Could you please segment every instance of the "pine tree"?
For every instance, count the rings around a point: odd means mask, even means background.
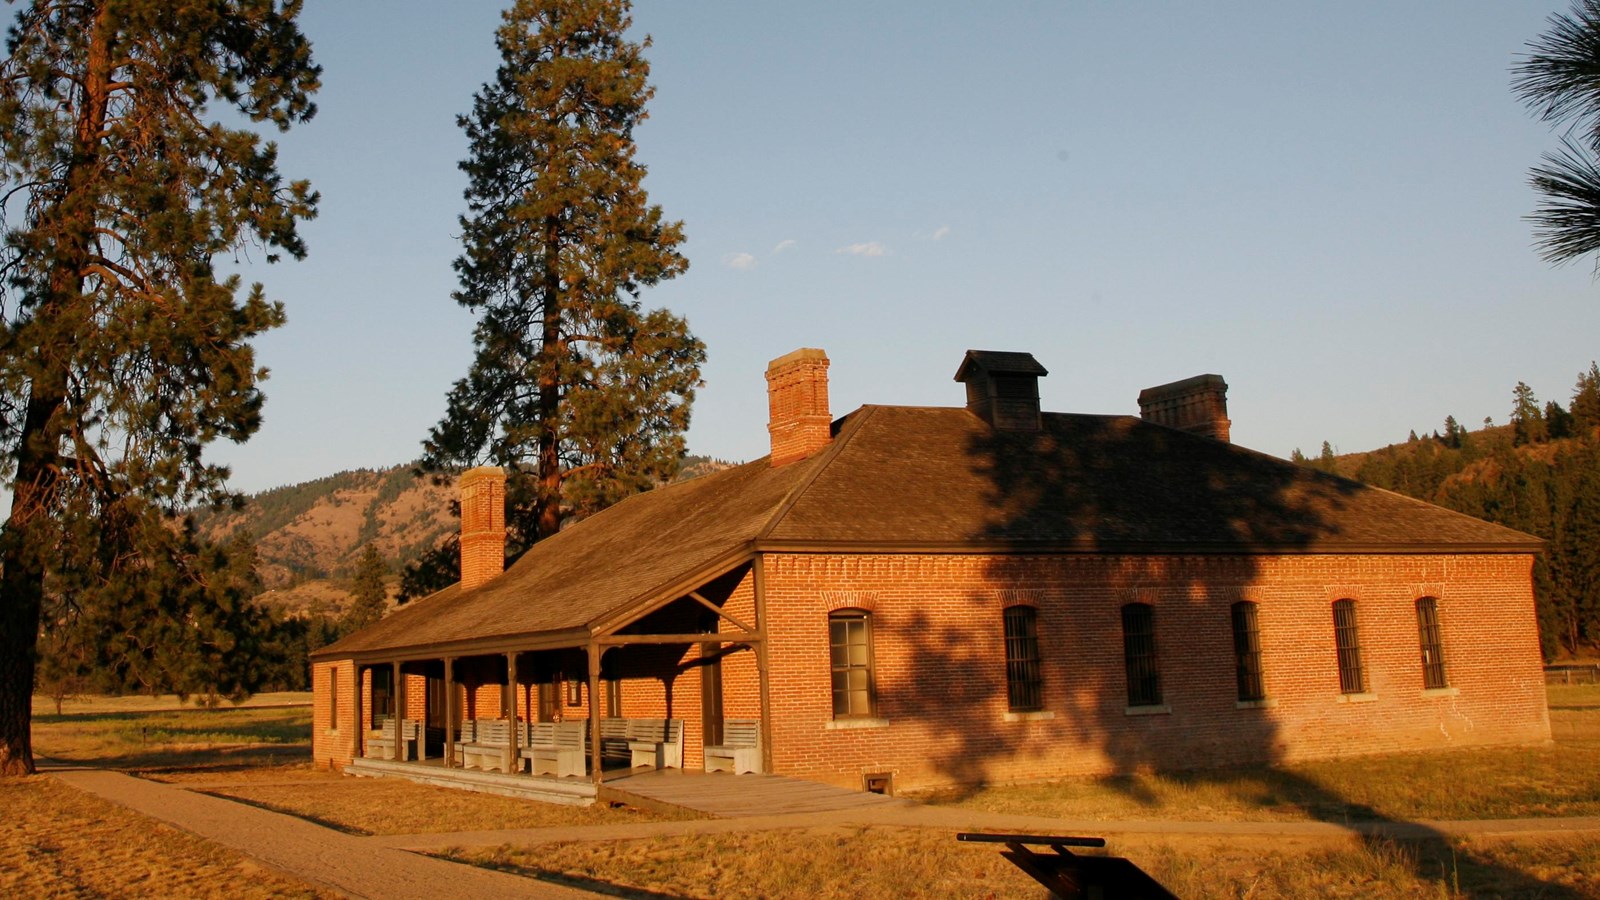
[[[268,260],[305,253],[295,224],[314,213],[316,198],[304,182],[285,183],[277,172],[275,147],[233,123],[238,117],[284,129],[311,116],[319,72],[296,22],[299,0],[216,0],[198,5],[156,0],[32,0],[15,13],[0,74],[0,406],[0,468],[13,492],[12,514],[0,534],[0,775],[32,772],[30,699],[35,678],[34,651],[48,578],[59,566],[61,543],[95,536],[78,524],[103,516],[159,517],[197,501],[224,498],[226,469],[203,462],[203,446],[219,437],[243,441],[259,426],[262,400],[250,339],[284,320],[258,284],[241,298],[238,278],[218,275],[212,259],[250,245],[264,249]],[[157,530],[128,523],[122,534],[150,540]],[[155,547],[151,566],[165,566],[166,547]]]
[[[1549,29],[1528,45],[1532,53],[1514,65],[1513,89],[1540,119],[1554,126],[1571,126],[1560,150],[1543,156],[1543,165],[1531,169],[1530,182],[1543,199],[1529,218],[1535,225],[1543,257],[1554,263],[1566,262],[1600,250],[1600,82],[1593,74],[1600,69],[1600,0],[1575,0],[1570,15],[1551,15]]]
[[[1335,452],[1328,441],[1323,441],[1317,463],[1317,467],[1328,473],[1335,473],[1336,469],[1336,461]]]
[[[364,547],[358,563],[351,591],[352,602],[341,623],[341,634],[351,634],[380,620],[386,610],[387,590],[385,582],[388,572],[387,566],[375,547],[369,543]]]
[[[1465,436],[1465,429],[1459,425],[1452,415],[1447,415],[1444,425],[1444,432],[1443,441],[1448,448],[1455,449],[1461,449],[1463,440]]]
[[[1590,369],[1580,374],[1576,383],[1570,407],[1575,433],[1586,435],[1592,435],[1594,429],[1600,428],[1600,366],[1592,361]]]
[[[473,111],[459,120],[469,139],[467,213],[461,219],[464,251],[454,264],[460,281],[455,300],[480,314],[470,372],[449,393],[446,412],[425,443],[424,468],[439,472],[485,461],[506,467],[509,543],[521,547],[557,532],[565,518],[585,515],[667,478],[678,463],[705,348],[682,319],[664,310],[645,311],[639,303],[640,290],[686,271],[681,223],[666,221],[641,186],[646,168],[635,160],[634,131],[652,94],[642,44],[624,40],[629,4],[623,0],[519,0],[504,14],[495,39],[502,58],[496,77],[475,94]]]
[[[1519,445],[1544,442],[1548,436],[1547,425],[1533,390],[1525,383],[1519,381],[1514,390],[1514,405],[1511,415],[1514,436],[1513,445]]]

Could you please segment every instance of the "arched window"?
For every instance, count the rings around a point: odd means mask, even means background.
[[[1365,693],[1366,686],[1354,600],[1342,599],[1333,603],[1333,612],[1341,692],[1345,694]]]
[[[1442,652],[1442,640],[1438,617],[1437,600],[1431,597],[1422,597],[1415,602],[1418,623],[1422,670],[1425,689],[1440,689],[1448,686]]]
[[[870,614],[862,610],[839,610],[829,616],[833,709],[835,719],[873,717],[875,705]]]
[[[1152,605],[1133,602],[1122,607],[1122,618],[1129,706],[1160,706],[1162,699]]]
[[[1004,609],[1004,620],[1008,701],[1009,709],[1015,712],[1036,711],[1042,708],[1042,691],[1037,634],[1037,616],[1035,607],[1020,605]]]
[[[1255,602],[1242,601],[1232,604],[1232,627],[1236,662],[1237,696],[1240,702],[1260,701],[1266,697],[1263,679],[1257,611]]]

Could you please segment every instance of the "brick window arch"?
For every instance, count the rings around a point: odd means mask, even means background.
[[[1258,701],[1266,698],[1264,685],[1257,611],[1257,604],[1249,601],[1240,601],[1232,605],[1231,614],[1236,666],[1237,696],[1240,702]]]
[[[1442,650],[1442,636],[1438,616],[1437,599],[1432,597],[1421,597],[1415,603],[1418,623],[1422,670],[1425,689],[1439,689],[1448,687]]]
[[[1015,712],[1037,711],[1042,708],[1042,683],[1037,635],[1037,610],[1031,605],[1014,605],[1004,609],[1004,624],[1008,702],[1009,710]]]
[[[1341,599],[1332,604],[1341,694],[1357,694],[1366,692],[1366,679],[1363,664],[1355,601],[1348,599]]]
[[[840,609],[829,614],[830,653],[833,709],[835,719],[874,717],[875,712],[875,695],[871,627],[871,613],[861,609]]]
[[[1146,603],[1130,603],[1121,608],[1129,707],[1160,706],[1162,699],[1154,621],[1154,608]]]

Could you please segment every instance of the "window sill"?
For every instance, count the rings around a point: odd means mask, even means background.
[[[1278,707],[1278,702],[1276,698],[1267,697],[1258,700],[1240,701],[1236,701],[1236,709],[1268,709]]]
[[[1379,697],[1376,693],[1368,692],[1361,693],[1342,694],[1338,697],[1337,702],[1342,703],[1366,703],[1378,701]]]
[[[1004,714],[1004,722],[1010,722],[1039,721],[1055,719],[1054,711],[1044,711],[1009,711]]]
[[[1459,695],[1459,689],[1454,687],[1443,687],[1445,688],[1425,689],[1421,692],[1421,696],[1425,698],[1454,697]]]
[[[1130,706],[1125,708],[1125,715],[1130,716],[1161,715],[1171,714],[1171,707],[1166,704],[1158,705]]]
[[[824,727],[828,730],[848,730],[882,728],[890,726],[889,720],[881,718],[852,718],[848,719],[836,719],[829,722]]]

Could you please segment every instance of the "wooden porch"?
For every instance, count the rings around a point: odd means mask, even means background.
[[[880,805],[907,803],[890,797],[774,775],[710,773],[695,770],[611,768],[605,771],[600,786],[587,779],[505,774],[458,768],[445,768],[439,759],[403,762],[374,759],[357,759],[344,769],[347,773],[365,777],[399,777],[419,783],[553,803],[586,806],[599,800],[623,803],[642,808],[673,807],[726,818],[853,810]]]

